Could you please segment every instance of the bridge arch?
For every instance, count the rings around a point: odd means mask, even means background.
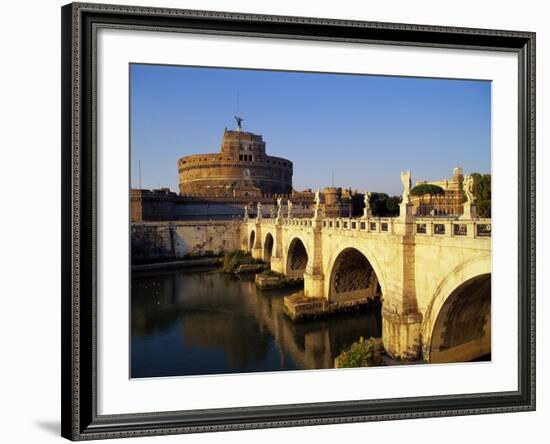
[[[270,263],[272,254],[273,254],[274,242],[274,236],[269,232],[268,232],[265,237],[263,244],[263,254],[262,254],[264,262]]]
[[[305,272],[309,257],[306,244],[300,237],[295,237],[289,242],[286,256],[285,275],[292,278],[302,278]]]
[[[491,337],[491,256],[489,255],[468,262],[456,268],[443,279],[438,286],[424,317],[422,332],[424,348],[424,358],[429,362],[449,362],[470,361],[483,355],[490,353]]]
[[[249,246],[249,251],[252,251],[254,247],[255,242],[256,238],[255,240],[256,235],[255,234],[255,230],[251,230],[249,237],[249,243],[248,248]]]
[[[341,301],[363,299],[374,299],[381,292],[376,273],[373,267],[365,255],[356,248],[349,247],[340,251],[336,257],[330,271],[328,294],[329,301]]]
[[[366,265],[364,261],[365,259],[368,265],[374,272],[376,283],[383,296],[386,292],[386,287],[384,275],[374,252],[364,243],[357,243],[352,238],[338,244],[338,248],[335,248],[325,264],[325,290],[324,294],[331,298],[331,294],[334,294],[333,281],[333,275],[336,270],[335,267],[341,265],[341,260],[346,258],[341,256],[341,254],[351,250],[358,252],[364,259],[364,260],[359,257],[361,265]],[[351,259],[348,255],[347,260]]]

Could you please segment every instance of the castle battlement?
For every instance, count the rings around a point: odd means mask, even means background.
[[[225,130],[223,134],[220,153],[196,154],[183,157],[178,160],[179,192],[181,196],[225,196],[229,197],[244,196],[260,196],[266,194],[292,194],[292,183],[293,165],[290,160],[280,157],[266,155],[266,145],[261,135],[243,131],[239,130]]]

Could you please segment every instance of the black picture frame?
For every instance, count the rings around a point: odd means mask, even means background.
[[[62,426],[62,437],[77,440],[323,424],[524,411],[535,410],[535,33],[529,32],[461,28],[314,18],[274,16],[80,3],[73,3],[62,7],[62,80]],[[97,414],[96,349],[96,177],[95,40],[97,27],[200,32],[234,35],[417,46],[512,52],[517,55],[519,64],[519,137],[518,141],[519,187],[518,350],[518,390],[508,392],[353,401],[145,413],[102,416]]]

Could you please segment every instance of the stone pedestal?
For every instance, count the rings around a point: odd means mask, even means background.
[[[364,208],[363,210],[363,214],[362,218],[364,219],[368,219],[368,218],[372,217],[372,210],[369,208]]]
[[[401,203],[400,205],[400,209],[399,218],[403,220],[409,219],[410,218],[414,216],[413,213],[413,205],[409,203]]]
[[[463,206],[463,213],[460,217],[459,219],[464,220],[470,220],[475,219],[479,216],[477,216],[476,204],[466,203]]]
[[[392,357],[396,359],[413,360],[420,358],[422,346],[421,341],[421,334],[422,316],[420,313],[406,314],[408,315],[383,310],[382,315],[382,335],[384,347],[387,353]]]

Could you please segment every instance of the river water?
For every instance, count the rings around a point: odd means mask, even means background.
[[[342,350],[361,337],[381,337],[380,309],[375,309],[349,314],[342,314],[319,320],[292,322],[283,314],[283,297],[298,291],[294,289],[260,291],[255,287],[252,276],[239,277],[212,270],[191,271],[134,273],[132,281],[131,328],[131,378],[234,373],[289,370],[333,368],[333,360]]]

